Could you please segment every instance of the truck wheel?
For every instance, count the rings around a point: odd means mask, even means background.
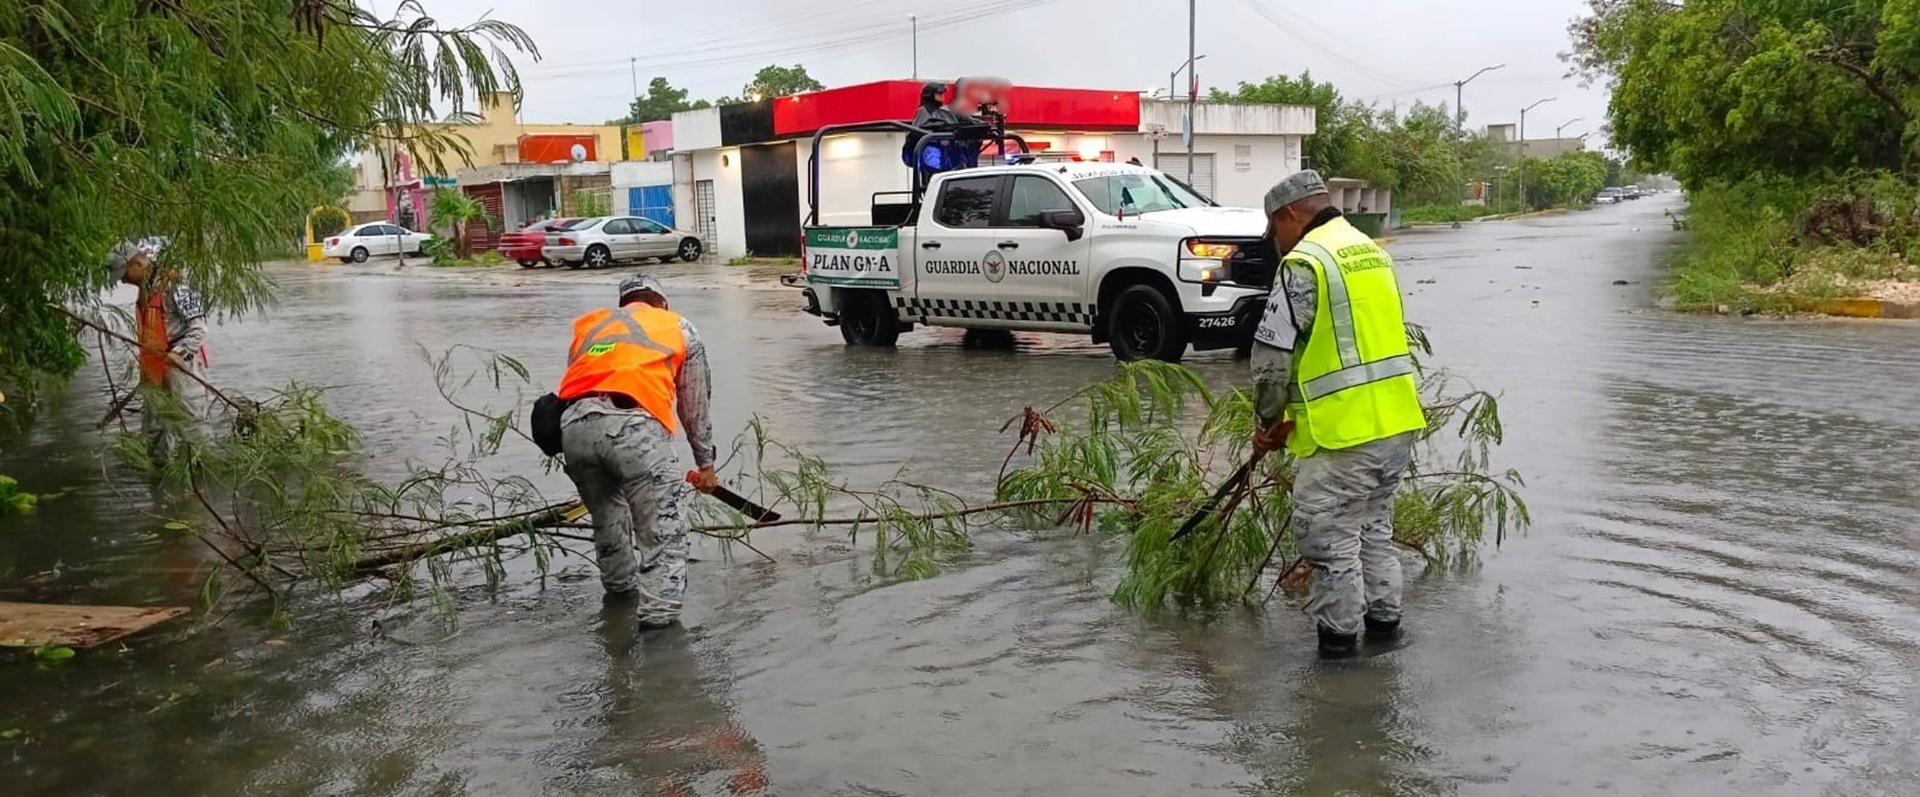
[[[895,345],[900,332],[900,325],[896,314],[888,304],[883,294],[870,291],[847,291],[841,295],[839,319],[839,327],[846,344],[858,346],[891,347]]]
[[[1132,285],[1115,296],[1107,313],[1109,321],[1108,338],[1115,357],[1123,361],[1151,359],[1177,363],[1184,354],[1187,346],[1181,318],[1164,292],[1153,285]]]
[[[517,262],[520,267],[528,269],[536,268],[541,265],[541,261],[530,259],[520,259]]]

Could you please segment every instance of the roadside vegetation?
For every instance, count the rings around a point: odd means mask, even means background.
[[[1613,141],[1633,154],[1635,167],[1674,174],[1688,191],[1691,206],[1684,221],[1692,236],[1676,260],[1671,292],[1680,308],[1724,312],[1801,310],[1809,299],[1886,295],[1889,291],[1909,291],[1920,276],[1913,253],[1920,240],[1919,150],[1912,145],[1920,131],[1920,16],[1909,3],[1803,4],[1700,0],[1680,4],[1648,0],[1589,0],[1589,14],[1572,25],[1573,49],[1566,57],[1578,73],[1613,87],[1609,113]]]
[[[1623,165],[1596,152],[1569,152],[1550,158],[1516,158],[1512,150],[1473,130],[1447,106],[1417,102],[1403,111],[1345,98],[1331,82],[1316,81],[1308,71],[1297,76],[1276,75],[1257,83],[1242,83],[1232,90],[1212,89],[1209,99],[1216,102],[1304,104],[1316,108],[1317,133],[1305,139],[1303,154],[1306,164],[1328,177],[1357,178],[1391,189],[1403,223],[1455,222],[1551,208],[1586,206],[1605,185],[1622,185]],[[1473,183],[1483,186],[1483,204],[1463,204]],[[1525,197],[1520,196],[1520,182],[1525,181]]]

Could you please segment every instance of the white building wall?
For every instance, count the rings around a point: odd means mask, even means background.
[[[715,149],[707,149],[692,153],[692,183],[711,179],[714,184],[714,241],[709,242],[709,248],[721,257],[736,257],[746,253],[740,160],[737,146]],[[687,208],[691,211],[695,203],[690,192]],[[687,218],[695,219],[694,213],[690,212]],[[688,229],[697,229],[697,221]]]
[[[674,113],[673,118],[674,143],[676,151],[694,151],[718,148],[722,141],[718,107]]]
[[[699,228],[699,221],[695,214],[693,186],[693,156],[689,153],[674,153],[671,158],[670,163],[672,171],[672,196],[675,209],[676,225],[681,229],[698,232]],[[710,241],[707,245],[710,249],[714,244]]]
[[[1215,175],[1214,200],[1221,205],[1241,207],[1260,207],[1266,191],[1276,182],[1301,169],[1302,138],[1297,135],[1196,135],[1194,143],[1194,155],[1213,154]],[[1153,142],[1143,134],[1114,135],[1116,161],[1123,162],[1133,156],[1149,167],[1154,163]],[[1160,152],[1164,155],[1185,155],[1186,149],[1176,134],[1160,141]],[[1185,180],[1185,173],[1174,173],[1175,177]]]

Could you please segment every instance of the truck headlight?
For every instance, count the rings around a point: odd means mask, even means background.
[[[1229,243],[1222,243],[1197,240],[1191,240],[1186,243],[1188,253],[1195,257],[1218,260],[1229,260],[1239,251],[1237,245]]]

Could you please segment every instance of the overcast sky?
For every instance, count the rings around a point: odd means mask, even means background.
[[[599,122],[622,115],[632,94],[631,58],[641,86],[660,75],[698,98],[736,94],[762,65],[798,63],[829,87],[914,75],[909,15],[920,17],[918,69],[922,78],[997,75],[1023,85],[1165,91],[1170,73],[1187,58],[1186,0],[987,0],[946,4],[922,0],[700,0],[665,4],[630,0],[423,0],[428,12],[448,24],[488,14],[521,26],[539,43],[542,59],[522,65],[527,91],[522,117],[529,122]],[[1453,83],[1488,65],[1506,65],[1466,85],[1464,104],[1472,126],[1515,122],[1520,108],[1542,98],[1557,98],[1527,114],[1529,138],[1549,137],[1564,123],[1566,136],[1598,131],[1604,116],[1606,92],[1567,80],[1557,54],[1567,48],[1566,23],[1585,8],[1583,0],[1198,0],[1199,71],[1203,89],[1307,69],[1339,86],[1344,95],[1389,105],[1454,100]],[[397,0],[369,0],[377,12],[390,15]]]

